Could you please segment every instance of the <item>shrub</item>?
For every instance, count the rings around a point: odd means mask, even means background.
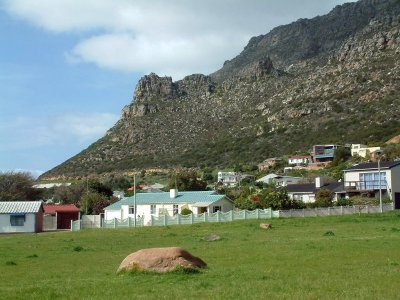
[[[335,193],[325,188],[321,189],[316,193],[316,198],[315,205],[318,207],[328,207],[332,206],[332,205],[334,194]]]
[[[181,215],[188,215],[192,214],[192,211],[191,210],[187,208],[183,208],[181,211]]]

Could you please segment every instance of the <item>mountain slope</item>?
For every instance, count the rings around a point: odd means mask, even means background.
[[[264,36],[252,38],[240,55],[224,64],[222,69],[208,76],[198,74],[188,76],[174,83],[169,77],[159,77],[155,74],[144,76],[137,84],[132,102],[122,110],[121,119],[98,141],[74,157],[42,175],[43,179],[64,176],[80,176],[110,172],[159,167],[196,166],[228,166],[239,162],[256,163],[269,156],[281,155],[297,151],[307,151],[314,143],[382,142],[399,133],[400,47],[400,0],[365,0],[336,7],[328,15],[308,20],[301,20],[275,29]]]

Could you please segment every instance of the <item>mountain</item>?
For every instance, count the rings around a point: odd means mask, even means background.
[[[231,166],[238,163],[255,164],[270,156],[308,151],[314,143],[352,143],[383,142],[400,132],[400,97],[398,93],[400,89],[400,0],[363,0],[335,7],[329,14],[311,19],[302,19],[287,25],[277,27],[267,34],[251,38],[248,44],[238,56],[224,63],[221,69],[210,75],[194,74],[175,82],[169,77],[160,77],[153,73],[145,76],[137,83],[131,103],[123,108],[120,120],[99,140],[77,155],[42,175],[41,179],[68,177],[156,168],[219,166]]]

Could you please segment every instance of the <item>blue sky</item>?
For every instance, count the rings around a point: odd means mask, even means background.
[[[349,1],[335,0],[272,0],[268,1],[258,0],[241,1],[237,0],[204,1],[162,0],[85,0],[0,0],[0,171],[20,170],[29,171],[36,175],[52,168],[84,149],[103,135],[118,120],[121,109],[131,102],[134,88],[140,77],[151,72],[171,76],[176,80],[193,73],[208,74],[220,68],[225,60],[230,59],[240,52],[252,36],[266,33],[274,27],[291,22],[303,17],[311,17],[329,12],[334,6]]]

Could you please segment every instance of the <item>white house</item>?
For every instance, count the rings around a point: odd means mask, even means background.
[[[41,201],[17,201],[13,202],[0,202],[0,233],[15,233],[34,232],[38,232],[42,231],[43,227],[43,207]]]
[[[380,189],[383,195],[388,195],[393,201],[395,209],[400,209],[400,161],[390,161],[388,162],[384,161],[379,163],[377,162],[363,163],[356,165],[344,170],[344,185],[346,190],[349,195],[366,194],[373,196],[378,197]]]
[[[195,214],[200,214],[204,212],[214,213],[218,211],[227,212],[233,209],[233,202],[224,195],[220,195],[213,191],[178,192],[176,189],[171,189],[170,192],[146,193],[136,193],[136,216],[144,216],[144,223],[148,224],[153,216],[157,217],[163,215],[167,215],[172,216],[181,213],[182,209],[186,208],[191,210]],[[130,197],[127,197],[105,208],[104,220],[123,219],[135,216],[135,203],[134,195]]]
[[[324,184],[322,178],[318,177],[315,179],[315,183],[307,184],[293,184],[286,187],[288,194],[291,199],[303,201],[305,203],[311,203],[315,202],[316,198],[316,193],[321,189],[326,189],[331,191],[335,193],[334,202],[341,198],[345,197],[346,194],[343,187],[343,183],[340,182],[336,182]]]
[[[277,186],[286,186],[290,184],[295,184],[299,182],[304,179],[301,177],[296,177],[279,175],[272,173],[265,176],[260,178],[261,179],[256,180],[256,182],[261,182],[270,184],[271,183],[275,184]]]
[[[309,164],[311,160],[311,156],[301,155],[295,155],[293,156],[289,156],[288,159],[288,164],[293,166],[294,165],[307,165]]]
[[[372,153],[377,151],[381,151],[381,147],[369,147],[365,145],[361,144],[352,144],[351,149],[351,155],[353,156],[357,155],[362,157],[364,158],[368,155]]]
[[[220,182],[225,185],[232,186],[236,185],[239,181],[240,179],[237,173],[235,172],[218,172],[218,182]]]

